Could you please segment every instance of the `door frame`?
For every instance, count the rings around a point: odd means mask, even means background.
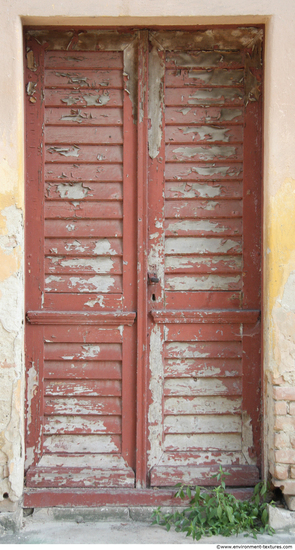
[[[148,33],[153,27],[143,29],[137,28],[140,38],[138,68],[139,79],[138,84],[137,111],[138,115],[137,128],[137,145],[138,149],[137,164],[137,295],[137,310],[141,312],[137,317],[137,416],[136,439],[136,489],[97,489],[88,491],[77,489],[66,489],[55,491],[44,489],[38,490],[25,489],[24,505],[28,507],[60,505],[69,507],[80,493],[81,499],[81,506],[91,506],[119,504],[124,505],[160,505],[175,505],[174,491],[169,489],[146,489],[148,478],[146,454],[147,456],[147,421],[148,399],[148,367],[149,351],[147,346],[148,314],[148,298],[147,257],[146,252],[148,245],[148,183],[149,161],[148,149],[145,145],[148,141],[148,93],[144,85],[144,81],[148,76]],[[212,28],[236,28],[240,25],[215,25],[205,26],[201,25],[197,30]],[[237,495],[250,493],[252,489],[232,489],[232,493]],[[163,30],[179,30],[179,27],[163,27]],[[181,30],[194,31],[195,27],[181,27]],[[134,30],[134,27],[124,27],[124,31]],[[265,29],[263,25],[259,24],[254,27]],[[103,30],[112,30],[112,27],[103,27]],[[248,224],[251,228],[252,219],[248,219]],[[61,27],[57,30],[61,32],[66,29]],[[51,26],[45,28],[54,30]],[[260,229],[262,233],[262,223]]]

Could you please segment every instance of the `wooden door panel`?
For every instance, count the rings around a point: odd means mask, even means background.
[[[33,94],[27,97],[28,182],[27,191],[27,249],[28,259],[26,304],[28,325],[26,346],[28,391],[26,487],[133,487],[135,462],[135,311],[136,249],[134,245],[135,219],[135,179],[136,155],[122,149],[123,135],[131,144],[136,137],[131,102],[124,83],[126,37],[118,41],[114,51],[85,52],[53,51],[56,38],[53,32],[47,36],[43,47],[34,33],[28,36],[27,46],[34,60],[27,72]],[[129,33],[128,46],[132,49],[136,34]]]
[[[157,93],[161,100],[150,122],[157,125],[157,147],[150,161],[150,206],[149,271],[160,281],[149,286],[149,305],[153,320],[150,324],[150,393],[148,462],[151,486],[167,486],[180,482],[188,484],[212,484],[211,474],[216,472],[220,464],[231,474],[226,482],[232,485],[254,485],[259,478],[260,452],[260,275],[258,269],[260,253],[260,199],[261,103],[261,34],[258,28],[253,50],[236,43],[232,52],[229,42],[224,52],[224,37],[215,30],[210,48],[202,31],[177,36],[174,32],[150,33],[150,81],[157,81],[157,91],[152,88],[150,109]],[[249,98],[248,83],[255,65],[256,95]],[[249,334],[253,334],[253,350],[249,343]],[[255,154],[254,166],[249,159]],[[155,138],[150,130],[150,141]]]

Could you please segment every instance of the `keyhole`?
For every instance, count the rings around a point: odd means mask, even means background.
[[[154,294],[152,294],[152,301],[156,301],[156,295]]]

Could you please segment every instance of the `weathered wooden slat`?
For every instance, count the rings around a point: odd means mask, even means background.
[[[100,360],[105,361],[117,361],[122,359],[122,355],[121,344],[118,343],[114,344],[105,344],[107,343],[96,344],[60,343],[44,343],[44,354],[45,360],[61,360],[70,361],[74,360],[91,361],[96,361]]]
[[[242,164],[238,164],[232,163],[227,165],[214,163],[210,164],[198,163],[200,164],[186,163],[180,164],[166,163],[166,181],[176,181],[174,180],[183,181],[221,181],[225,179],[232,180],[241,179],[243,170]]]
[[[78,201],[80,200],[71,202],[65,199],[61,201],[46,201],[45,204],[44,212],[46,219],[67,219],[72,218],[76,219],[91,218],[98,218],[121,219],[123,216],[122,202],[120,201]]]
[[[242,217],[242,200],[221,200],[217,201],[209,200],[191,199],[186,201],[182,200],[170,200],[165,201],[165,218],[213,218],[215,217],[222,218]]]
[[[213,397],[203,396],[197,397],[167,397],[164,402],[164,414],[168,415],[189,414],[195,415],[196,414],[214,414],[223,415],[240,413],[242,401],[240,397],[227,397],[215,396]]]
[[[159,465],[168,467],[181,466],[213,466],[221,464],[227,467],[231,465],[245,465],[245,458],[241,452],[237,451],[199,451],[188,451],[185,455],[185,465],[183,463],[183,453],[179,452],[165,452],[162,457]],[[239,415],[231,415],[231,418],[235,417],[239,419]],[[221,419],[224,417],[220,415],[219,418]]]
[[[167,107],[165,114],[166,125],[176,124],[184,126],[195,124],[221,124],[224,130],[224,123],[242,123],[243,119],[243,109],[236,107],[223,107],[211,106],[204,109],[203,107],[195,105],[196,106],[182,107]]]
[[[123,303],[122,294],[99,294],[95,293],[91,294],[90,293],[78,294],[71,293],[71,298],[69,301],[69,293],[52,293],[44,292],[44,308],[54,311],[81,311],[83,310],[91,312],[98,311],[117,311],[122,309]]]
[[[243,196],[242,182],[240,181],[235,182],[231,181],[225,182],[177,182],[175,181],[171,182],[167,181],[165,187],[165,199],[189,199],[194,198],[213,199],[226,198],[241,199]],[[215,219],[213,223],[217,223]]]
[[[241,52],[213,51],[182,52],[176,51],[174,52],[166,52],[166,68],[191,67],[202,67],[207,68],[211,67],[228,68],[240,68],[243,64],[243,56]]]
[[[122,125],[123,121],[123,116],[122,109],[116,107],[100,109],[90,107],[80,108],[61,108],[49,107],[45,109],[45,125],[72,125],[74,128],[76,125],[99,126],[107,126]]]
[[[181,310],[185,309],[188,310],[195,309],[197,304],[200,309],[214,308],[213,309],[233,308],[237,308],[241,307],[241,298],[242,300],[241,292],[227,291],[190,291],[192,292],[184,291],[166,291],[166,308],[169,309]]]
[[[103,146],[85,145],[79,145],[81,146],[75,145],[47,145],[45,151],[45,161],[48,163],[55,162],[70,163],[77,162],[108,163],[120,163],[123,161],[122,146],[118,145]]]
[[[85,325],[90,326],[95,324],[98,328],[98,334],[102,333],[110,327],[115,326],[121,333],[122,329],[120,327],[125,325],[132,326],[136,318],[136,311],[118,311],[114,312],[106,311],[97,312],[81,311],[77,311],[75,310],[70,312],[62,310],[53,311],[41,309],[37,310],[29,310],[26,314],[26,318],[29,324],[51,326],[51,330],[54,330],[59,326],[63,326],[68,325],[68,331],[77,330],[72,327],[82,326],[81,331],[85,330]],[[53,329],[52,325],[56,328]]]
[[[123,69],[123,58],[121,52],[106,52],[100,51],[92,52],[54,51],[46,51],[44,57],[45,68],[48,69],[79,69],[83,68],[98,69]]]
[[[224,378],[220,379],[214,378],[170,378],[165,380],[164,387],[164,396],[187,396],[224,395],[231,396],[242,395],[242,382],[241,378]],[[185,431],[181,432],[185,434]]]
[[[135,478],[133,470],[130,468],[113,469],[107,468],[104,469],[86,468],[75,469],[71,468],[63,468],[57,469],[36,467],[29,470],[26,476],[27,487],[49,488],[52,496],[55,487],[62,491],[63,487],[72,488],[84,488],[84,492],[88,487],[99,488],[106,487],[108,491],[112,488],[116,487],[121,488],[133,488],[135,484]]]
[[[210,323],[198,324],[175,324],[173,323],[166,325],[164,333],[166,342],[183,341],[181,342],[210,341],[240,341],[241,339],[240,324],[234,324],[216,323],[212,324]]]
[[[252,325],[252,327],[244,327],[244,336],[248,331],[251,336],[256,333],[256,326],[260,319],[260,310],[236,309],[229,309],[217,308],[203,309],[199,308],[185,311],[171,310],[173,309],[165,310],[152,309],[150,313],[156,323],[161,323],[167,325],[172,324],[202,324],[206,323],[213,324],[235,324],[240,326],[241,323],[245,325]],[[132,316],[132,312],[129,312],[127,317]]]
[[[195,416],[191,415],[175,416],[169,415],[164,418],[164,429],[165,433],[170,433],[175,434],[180,433],[185,434],[220,433],[241,433],[241,418],[236,415],[204,415],[200,416],[196,415]]]
[[[57,144],[58,145],[66,145],[73,144],[73,140],[75,145],[86,144],[91,144],[95,145],[104,144],[123,144],[123,130],[122,126],[104,127],[81,127],[76,124],[74,134],[72,126],[61,127],[63,126],[50,126],[46,125],[44,130],[45,142],[51,145]]]
[[[94,380],[82,381],[84,380],[70,381],[61,380],[59,381],[51,380],[44,383],[44,395],[49,396],[90,396],[121,396],[122,392],[121,385],[121,381],[115,380]]]
[[[74,397],[64,398],[51,398],[47,397],[44,401],[44,409],[45,415],[86,415],[90,414],[109,415],[121,415],[121,398],[115,397],[99,397],[78,398]]]
[[[111,256],[122,255],[122,239],[113,237],[121,237],[122,233],[122,222],[118,220],[93,220],[89,221],[83,220],[47,220],[45,226],[45,254],[50,255],[93,256]]]
[[[169,291],[200,291],[204,290],[206,291],[213,290],[211,291],[228,290],[242,290],[242,275],[238,274],[232,275],[222,275],[210,274],[208,275],[198,275],[200,276],[186,275],[179,276],[173,275],[167,275],[165,278],[165,289]]]
[[[184,220],[166,219],[164,223],[166,237],[176,235],[180,237],[183,236],[205,236],[212,237],[218,234],[224,237],[229,236],[236,236],[242,234],[242,219],[233,218],[235,219],[209,220],[191,220],[193,219]]]
[[[57,256],[47,256],[45,259],[45,273],[50,274],[107,274],[105,273],[114,274],[122,274],[122,258],[114,256],[95,256],[83,258],[73,256],[69,257]]]
[[[237,377],[242,375],[242,364],[241,359],[210,359],[206,360],[188,359],[165,359],[164,372],[165,377],[217,377]]]
[[[86,416],[45,416],[43,421],[44,433],[48,435],[59,434],[121,434],[122,425],[121,416],[98,416],[88,415]]]
[[[85,276],[79,275],[74,276],[68,275],[49,275],[45,277],[45,292],[57,292],[70,293],[74,292],[85,293],[91,293],[95,292],[100,293],[122,293],[122,276],[118,275],[95,275],[91,276],[83,275]]]
[[[103,165],[99,164],[95,165],[91,164],[63,164],[57,163],[59,164],[45,164],[45,182],[55,181],[59,182],[70,182],[74,183],[81,182],[85,183],[93,181],[102,182],[116,182],[122,181],[122,165],[120,164]]]
[[[106,105],[109,107],[121,107],[123,104],[123,94],[121,90],[112,89],[108,90],[93,90],[89,91],[85,89],[79,90],[50,89],[46,89],[44,95],[45,103],[46,107],[64,107],[66,106],[74,108],[84,108],[88,106],[102,108]]]
[[[228,144],[222,145],[207,145],[205,144],[199,145],[191,144],[180,145],[170,144],[166,145],[165,156],[166,160],[170,162],[187,162],[188,160],[197,161],[213,161],[226,160],[228,159],[242,161],[243,155],[243,150],[242,145],[232,145]]]
[[[226,482],[227,486],[236,486],[251,487],[257,484],[260,479],[259,470],[256,466],[242,465],[227,466],[220,460],[219,464],[207,466],[167,466],[155,466],[151,472],[151,482],[152,486],[168,486],[172,477],[177,482],[186,485],[197,486],[195,485],[208,486],[212,486],[217,482],[211,477],[218,472],[219,466],[221,464],[224,471],[228,474],[226,477]]]
[[[69,183],[54,183],[46,182],[46,198],[55,200],[63,198],[75,200],[75,199],[98,200],[103,201],[114,200],[120,200],[123,198],[122,189],[122,183],[104,183],[88,182],[87,184],[79,183],[67,184]]]
[[[208,88],[210,89],[202,88],[199,89],[187,87],[181,88],[166,88],[165,93],[165,102],[166,106],[182,106],[201,105],[205,107],[212,105],[221,105],[244,106],[244,90],[237,88]]]
[[[121,436],[117,435],[74,435],[60,435],[44,436],[44,451],[50,453],[61,453],[59,452],[68,453],[91,453],[95,452],[100,453],[120,453],[121,449]]]
[[[229,239],[224,238],[210,237],[167,237],[165,240],[165,254],[179,254],[183,255],[188,254],[215,254],[219,255],[224,254],[240,254],[242,251],[242,239],[238,237],[228,238]],[[182,206],[182,211],[186,211],[190,210],[192,213],[192,208],[190,204],[187,204],[175,205],[175,210],[179,211]]]
[[[96,70],[83,68],[83,70],[76,71],[67,69],[66,71],[60,70],[54,70],[50,69],[45,72],[45,87],[63,88],[74,89],[80,88],[84,90],[99,89],[103,90],[113,88],[121,89],[123,85],[122,71],[114,69],[110,70]]]
[[[237,341],[227,342],[203,342],[201,343],[197,342],[193,343],[179,342],[170,342],[165,344],[164,351],[164,356],[168,358],[212,358],[210,357],[222,358],[226,357],[231,358],[242,357],[242,343]]]
[[[242,256],[199,256],[182,256],[165,256],[165,272],[168,273],[234,273],[241,272],[242,268]]]
[[[76,380],[81,379],[115,379],[120,380],[122,376],[121,361],[93,361],[89,362],[75,361],[47,361],[44,362],[44,379],[72,379]],[[172,365],[170,369],[174,369]]]
[[[189,69],[177,69],[177,71],[170,69],[166,69],[166,74],[165,83],[166,87],[183,87],[184,85],[193,86],[220,86],[238,86],[242,84],[244,80],[244,69],[218,69],[207,70]]]
[[[79,323],[79,320],[74,324],[69,325],[65,319],[61,325],[62,320],[57,324],[46,324],[46,317],[44,320],[43,336],[45,342],[74,343],[120,343],[123,339],[123,332],[122,325],[119,327],[119,319],[116,326],[111,322],[109,326],[107,320],[104,321],[104,325],[85,324]],[[63,317],[62,313],[58,312],[56,317]],[[84,316],[87,317],[86,311]]]
[[[164,442],[164,450],[184,452],[191,450],[239,451],[241,451],[241,434],[232,434],[224,433],[222,434],[166,434]]]

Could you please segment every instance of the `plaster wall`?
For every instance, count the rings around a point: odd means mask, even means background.
[[[295,40],[294,28],[295,5],[293,0],[262,0],[258,3],[253,0],[191,0],[181,3],[177,0],[161,3],[154,0],[111,0],[104,2],[97,0],[64,0],[58,3],[48,0],[3,0],[0,4],[0,17],[2,24],[0,41],[0,226],[0,510],[12,510],[21,497],[23,488],[23,468],[24,368],[23,359],[24,281],[23,277],[24,171],[24,134],[22,25],[90,25],[94,26],[113,25],[167,25],[245,24],[266,23],[264,142],[264,385],[266,411],[264,429],[265,477],[270,469],[277,485],[282,486],[285,493],[295,495],[295,354],[295,134],[294,126],[295,114],[294,94],[295,76],[294,62]]]

